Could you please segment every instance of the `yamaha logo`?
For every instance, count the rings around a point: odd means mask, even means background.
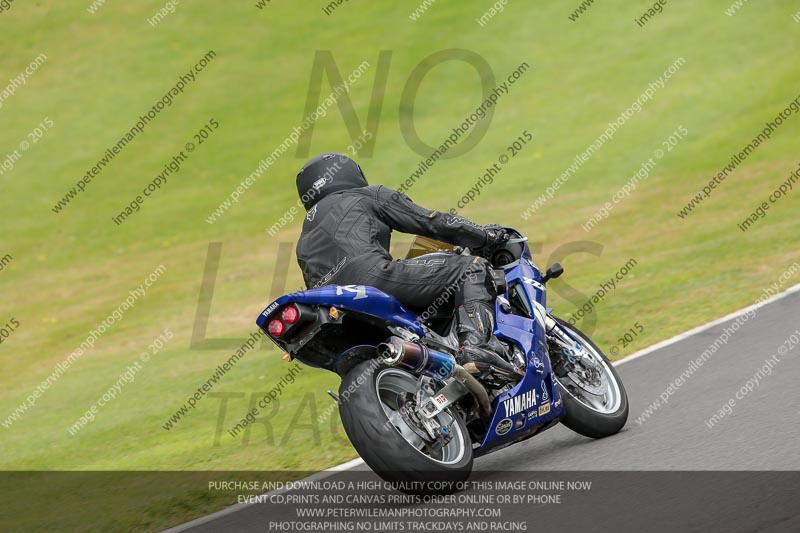
[[[503,401],[506,416],[509,417],[526,410],[536,405],[536,390],[531,390],[514,397]]]

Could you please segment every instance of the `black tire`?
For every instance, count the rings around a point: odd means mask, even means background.
[[[623,384],[615,368],[597,345],[576,327],[563,320],[556,318],[557,322],[564,328],[577,335],[584,342],[589,345],[603,358],[619,388],[621,399],[620,404],[616,411],[608,414],[600,413],[587,407],[566,390],[562,384],[556,379],[566,411],[566,415],[562,422],[568,428],[582,435],[592,438],[603,438],[616,434],[625,426],[629,412],[628,398]]]
[[[339,408],[343,426],[352,444],[366,463],[383,479],[394,483],[399,490],[409,493],[451,493],[458,489],[456,485],[467,480],[472,470],[473,460],[472,446],[468,431],[461,417],[456,413],[452,413],[464,440],[463,455],[457,462],[445,464],[428,457],[411,445],[390,421],[381,404],[376,387],[378,376],[387,371],[399,372],[399,369],[376,364],[373,359],[361,363],[352,369],[343,379],[339,389],[340,403]]]

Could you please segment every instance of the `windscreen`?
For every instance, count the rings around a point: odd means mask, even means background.
[[[453,251],[454,246],[450,244],[423,236],[415,236],[408,252],[405,258],[409,259],[418,257],[422,255],[437,252]]]

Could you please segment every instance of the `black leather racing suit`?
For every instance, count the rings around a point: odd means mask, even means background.
[[[382,186],[366,186],[336,192],[323,197],[308,212],[296,250],[298,260],[308,289],[333,283],[371,285],[393,296],[409,309],[418,313],[428,311],[428,316],[435,314],[430,307],[441,294],[451,294],[455,297],[447,305],[451,308],[472,301],[481,301],[493,307],[496,293],[489,263],[484,259],[474,256],[447,255],[423,256],[413,259],[393,260],[389,252],[392,230],[424,236],[473,249],[482,247],[487,241],[487,230],[463,217],[425,209],[413,203],[407,196]]]

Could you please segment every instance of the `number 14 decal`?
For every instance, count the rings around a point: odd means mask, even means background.
[[[359,299],[367,298],[366,289],[365,285],[349,285],[341,286],[337,285],[336,294],[337,296],[342,295],[344,291],[350,292],[355,294],[354,300]]]

